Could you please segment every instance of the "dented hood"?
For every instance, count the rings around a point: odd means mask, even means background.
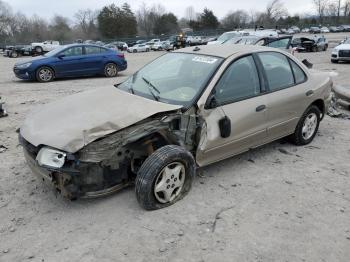
[[[157,113],[175,110],[181,108],[181,106],[168,104],[155,101],[128,93],[112,86],[71,95],[61,100],[40,107],[29,114],[20,130],[22,137],[34,146],[45,145],[69,152],[74,153],[95,140],[129,126],[137,122],[147,118]]]

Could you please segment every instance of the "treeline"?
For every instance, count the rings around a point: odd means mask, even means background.
[[[259,26],[264,26],[265,28],[286,27],[294,25],[303,26],[323,24],[324,25],[350,23],[350,0],[313,0],[315,15],[306,14],[290,16],[282,0],[271,0],[263,11],[252,11],[238,10],[230,12],[220,20],[213,11],[207,8],[198,13],[193,7],[187,7],[181,20],[173,12],[168,12],[161,4],[149,6],[143,3],[136,12],[133,12],[129,4],[125,3],[119,6],[115,4],[108,5],[99,10],[84,9],[77,11],[73,17],[69,18],[60,15],[56,15],[49,21],[38,16],[28,17],[19,12],[14,12],[9,4],[4,1],[0,0],[0,43],[25,43],[50,39],[62,41],[71,41],[77,39],[114,39],[141,36],[158,36],[178,33],[184,28],[190,28],[196,31],[221,29],[230,30]]]

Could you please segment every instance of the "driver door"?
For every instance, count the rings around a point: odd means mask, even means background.
[[[228,66],[214,88],[211,96],[214,97],[215,105],[207,105],[202,114],[204,121],[201,137],[197,151],[196,159],[198,164],[202,166],[227,158],[263,144],[267,142],[267,126],[266,97],[261,93],[260,82],[260,78],[256,67],[254,58],[250,55],[238,59]],[[219,125],[220,121],[225,118],[230,120],[229,126],[231,131],[228,137],[223,137]]]

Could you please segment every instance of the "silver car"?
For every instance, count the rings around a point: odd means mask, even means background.
[[[183,198],[190,189],[197,167],[202,167],[233,156],[286,136],[296,145],[306,145],[314,139],[320,123],[329,105],[332,82],[328,74],[309,70],[293,56],[280,50],[266,47],[246,45],[228,46],[212,45],[183,49],[163,55],[141,69],[121,84],[76,94],[42,107],[29,115],[20,129],[20,141],[23,146],[25,158],[33,172],[51,183],[61,194],[70,199],[82,197],[95,197],[108,194],[135,183],[137,198],[141,206],[148,210],[166,207]]]

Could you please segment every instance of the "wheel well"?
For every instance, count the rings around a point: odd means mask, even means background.
[[[322,117],[321,117],[322,119],[325,113],[325,105],[323,100],[319,99],[317,100],[316,100],[310,105],[313,105],[317,106],[320,111],[321,111],[322,115]]]

